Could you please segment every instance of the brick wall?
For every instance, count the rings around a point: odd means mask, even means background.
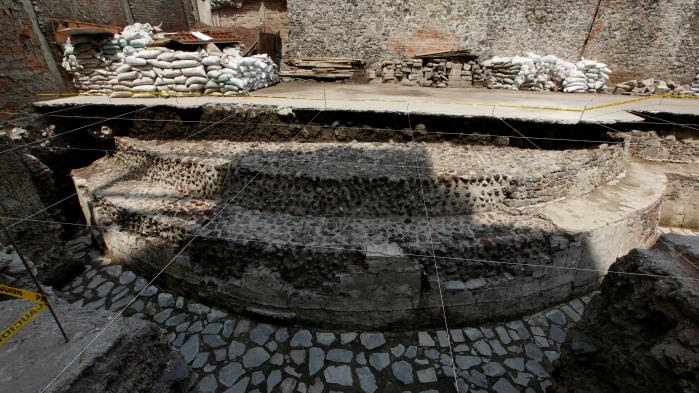
[[[614,72],[613,81],[629,77],[670,79],[689,84],[699,61],[699,2],[694,0],[591,0],[554,2],[543,0],[332,0],[288,0],[291,56],[331,56],[356,57],[370,62],[463,47],[472,49],[486,57],[497,55],[522,55],[529,51],[541,54],[551,54],[577,61],[581,55],[607,63]]]
[[[135,21],[143,23],[150,23],[153,25],[158,25],[162,23],[162,29],[166,31],[180,31],[187,30],[190,24],[192,9],[191,1],[185,0],[129,0],[132,14]]]
[[[280,32],[283,44],[283,53],[286,52],[287,45],[289,40],[289,23],[286,0],[245,0],[241,8],[231,7],[225,7],[215,11],[219,27],[240,27],[256,29],[262,29],[264,24],[264,31],[273,33]],[[263,8],[264,3],[264,12],[260,12]]]
[[[0,0],[0,28],[2,32],[0,36],[0,80],[0,108],[6,109],[20,106],[36,100],[35,92],[55,90],[54,83],[46,70],[47,66],[41,54],[40,45],[37,37],[33,32],[30,20],[22,5],[20,0]]]

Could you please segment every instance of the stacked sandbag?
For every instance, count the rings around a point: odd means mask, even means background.
[[[697,71],[697,76],[696,74],[695,79],[690,88],[691,92],[696,96],[699,96],[699,68]]]
[[[238,49],[228,48],[221,52],[213,43],[205,49],[194,51],[176,51],[162,47],[140,47],[158,38],[158,29],[146,24],[137,24],[126,27],[121,35],[96,37],[84,36],[73,36],[65,46],[63,66],[73,75],[76,87],[84,94],[107,94],[115,98],[125,98],[168,97],[172,95],[232,95],[243,94],[277,83],[279,79],[277,65],[266,55],[242,57]]]
[[[121,34],[118,34],[114,37],[121,47],[143,48],[164,37],[159,27],[154,27],[147,23],[143,24],[139,23],[135,23],[125,27]]]
[[[572,92],[605,92],[607,81],[611,72],[604,64],[586,60],[574,64],[551,55],[541,56],[529,52],[526,57],[519,56],[509,57],[502,57],[496,56],[483,62],[485,87],[496,89],[527,90],[537,91],[542,90]]]
[[[603,63],[599,63],[595,61],[583,59],[576,64],[577,70],[573,71],[563,82],[563,91],[567,93],[581,93],[585,92],[598,93],[603,93],[607,91],[606,83],[609,79],[609,75],[612,71]]]
[[[211,55],[205,50],[193,52],[174,51],[166,48],[156,48],[130,49],[124,62],[117,71],[117,83],[114,84],[111,96],[118,98],[131,97],[135,98],[178,95],[182,96],[203,94],[212,95],[234,95],[243,94],[278,82],[277,65],[266,55],[258,55],[251,57],[240,57],[238,50],[228,50]]]
[[[121,49],[110,36],[80,35],[72,35],[64,46],[64,56],[62,66],[73,76],[74,84],[79,90],[93,94],[100,93],[108,93],[110,89],[109,81],[116,76],[115,68],[123,57]]]

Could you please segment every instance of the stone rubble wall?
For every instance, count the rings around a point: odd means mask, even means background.
[[[591,0],[573,2],[489,1],[471,0],[458,2],[450,0],[387,0],[351,1],[319,0],[313,2],[290,0],[288,6],[290,25],[290,56],[295,57],[330,56],[359,58],[369,63],[421,54],[466,48],[480,54],[482,58],[529,52],[557,55],[567,59],[593,58],[603,62],[615,71],[612,83],[641,78],[675,79],[681,83],[689,83],[696,76],[695,68],[699,61],[699,4],[693,0],[662,0],[649,5],[633,0],[606,2]]]
[[[616,84],[613,90],[614,94],[641,96],[647,96],[657,94],[690,95],[694,94],[699,95],[699,82],[694,83],[693,87],[678,84],[671,80],[666,81],[662,80],[649,79],[639,80],[641,81],[633,80],[627,81],[622,83]]]
[[[660,218],[660,225],[665,226],[699,229],[699,174],[690,174],[668,173],[668,186],[665,195]]]
[[[279,151],[278,163],[259,171],[275,151],[273,145],[259,145],[243,151],[231,144],[220,142],[211,146],[208,156],[199,151],[188,151],[187,146],[172,147],[173,155],[164,154],[170,141],[155,148],[131,138],[118,138],[116,160],[130,169],[128,178],[167,185],[191,196],[207,198],[226,198],[234,195],[255,177],[256,181],[248,186],[249,192],[236,198],[237,203],[252,209],[286,212],[295,215],[371,217],[394,215],[423,215],[421,200],[405,201],[404,196],[418,186],[415,168],[409,166],[413,152],[398,146],[387,146],[383,149],[357,143],[350,149],[328,143],[312,149],[303,144],[290,146],[288,151]],[[592,191],[597,186],[612,180],[623,172],[626,155],[624,144],[603,145],[598,148],[550,155],[551,167],[538,174],[514,175],[500,169],[478,175],[455,174],[451,176],[441,167],[431,168],[429,161],[433,154],[457,159],[472,160],[493,154],[493,149],[478,149],[476,158],[460,155],[460,149],[439,144],[424,150],[426,163],[423,186],[430,216],[441,216],[498,210],[504,207],[523,207]],[[370,173],[347,175],[341,168],[352,162],[368,162],[367,158],[382,154],[380,160],[396,166],[372,168],[381,174]],[[512,162],[524,162],[527,150],[502,147],[497,150],[500,156],[509,156]],[[315,165],[313,175],[304,172],[303,165]],[[302,158],[294,155],[302,152]]]
[[[434,261],[425,257],[430,251],[424,229],[427,224],[423,218],[398,216],[370,217],[299,215],[239,206],[236,201],[192,242],[186,253],[175,260],[168,269],[167,277],[181,289],[215,301],[228,308],[271,316],[285,320],[368,327],[427,324],[440,319],[439,293],[434,275]],[[463,215],[432,216],[430,220],[441,278],[444,282],[446,307],[455,320],[477,320],[514,315],[544,307],[551,302],[590,290],[597,282],[599,272],[531,267],[526,264],[575,268],[609,262],[598,251],[643,245],[655,230],[662,195],[659,191],[656,200],[608,218],[613,221],[579,231],[564,233],[538,214],[496,211]],[[99,230],[109,257],[146,273],[157,271],[175,256],[175,251],[205,224],[216,210],[216,201],[186,195],[166,184],[159,184],[159,177],[129,178],[131,172],[124,163],[139,161],[127,157],[120,160],[105,157],[88,168],[72,172],[88,222],[108,226]],[[177,174],[185,178],[201,176],[215,183],[219,177],[197,168]],[[207,154],[192,154],[200,163],[216,157],[207,156],[214,149],[207,149]],[[523,264],[494,264],[486,261],[515,261]],[[542,192],[548,188],[547,177],[541,176]],[[265,195],[262,189],[250,189],[251,195]],[[404,195],[402,201],[419,195],[413,192]],[[494,309],[483,309],[483,303],[498,305]],[[190,163],[183,161],[178,166],[188,168]],[[620,151],[620,146],[604,154]]]
[[[699,138],[691,134],[682,134],[666,133],[660,134],[655,131],[642,131],[634,130],[626,137],[629,142],[630,154],[647,160],[692,163],[699,163]]]
[[[142,293],[125,311],[125,315],[142,318],[158,324],[172,346],[178,349],[191,369],[197,390],[205,392],[290,391],[325,393],[336,391],[371,393],[409,390],[415,392],[439,392],[453,389],[453,374],[456,370],[461,392],[492,388],[496,392],[523,390],[540,393],[550,384],[549,370],[557,359],[560,346],[590,300],[588,295],[521,318],[483,325],[469,325],[450,323],[450,330],[439,329],[384,331],[315,328],[252,320],[242,314],[232,313],[216,307],[209,299],[198,300],[192,294],[181,296],[159,284],[148,286],[146,278],[103,257],[93,257],[86,271],[64,288],[62,294],[76,305],[88,309],[119,311],[143,289]],[[449,340],[452,344],[455,366],[449,352]]]

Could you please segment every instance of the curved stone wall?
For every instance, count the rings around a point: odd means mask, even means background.
[[[296,143],[286,144],[215,141],[184,142],[178,141],[141,141],[131,138],[118,138],[116,160],[130,168],[128,178],[165,185],[190,196],[212,199],[232,197],[245,187],[246,192],[236,196],[236,204],[252,209],[288,213],[294,215],[366,217],[407,215],[423,216],[426,202],[429,216],[444,216],[498,210],[504,207],[521,207],[585,193],[617,177],[624,169],[625,148],[622,144],[603,145],[596,148],[537,152],[535,161],[531,150],[504,147],[464,146],[445,144],[349,143]],[[426,201],[417,193],[420,188],[420,178]]]
[[[585,228],[570,230],[538,207],[580,198],[589,204],[584,210],[594,211],[609,203],[599,192],[624,169],[625,148],[621,143],[584,150],[545,151],[483,146],[376,144],[301,144],[235,143],[220,141],[141,141],[120,137],[116,156],[102,159],[73,173],[87,221],[100,226],[106,250],[114,262],[131,264],[134,269],[152,273],[166,265],[186,243],[188,250],[173,261],[164,274],[171,286],[206,297],[229,308],[304,323],[372,328],[435,324],[440,320],[441,306],[434,264],[438,266],[450,317],[463,322],[499,318],[529,312],[585,291],[595,284],[601,272],[587,270],[590,261],[604,265],[611,256],[596,250],[643,246],[654,232],[662,192],[626,172],[626,193],[645,195],[639,205]],[[340,210],[331,199],[325,204],[316,203],[335,192],[333,184],[352,191],[351,200],[375,202],[379,207],[367,214],[365,202]],[[425,221],[421,195],[415,179],[414,156],[428,165],[424,171],[430,221]],[[479,211],[457,199],[474,190],[478,188]],[[614,237],[595,235],[618,225],[627,227]],[[324,170],[308,165],[311,160],[328,165]],[[454,187],[464,178],[478,181]],[[619,198],[617,190],[606,191],[610,198]],[[272,157],[279,164],[265,166]],[[386,166],[400,163],[401,170]],[[383,164],[367,170],[372,162]],[[528,207],[523,212],[511,206]],[[247,183],[245,192],[237,193]],[[434,246],[435,260],[430,257]]]

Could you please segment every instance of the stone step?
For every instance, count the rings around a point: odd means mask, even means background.
[[[196,196],[146,176],[132,176],[131,166],[113,158],[104,158],[73,174],[82,207],[89,222],[104,226],[100,232],[111,258],[153,275],[167,265],[164,278],[171,287],[205,298],[229,308],[297,322],[342,326],[383,327],[432,324],[441,319],[441,297],[451,318],[461,322],[502,318],[529,312],[592,289],[614,259],[634,247],[644,247],[654,236],[665,185],[664,174],[652,171],[637,163],[630,163],[625,176],[590,193],[524,209],[430,217],[429,223],[421,216],[354,217],[350,216],[295,215],[285,212],[249,208],[232,197],[213,199]],[[434,266],[439,269],[441,295]]]
[[[234,196],[245,186],[247,190],[236,198],[237,204],[253,209],[284,212],[296,215],[373,217],[402,215],[423,216],[426,202],[429,216],[440,216],[497,210],[506,207],[521,207],[585,193],[613,179],[623,171],[624,149],[620,144],[585,150],[537,151],[525,149],[484,146],[463,146],[443,144],[365,143],[254,143],[219,141],[145,141],[125,137],[116,139],[118,151],[113,161],[130,169],[127,177],[170,186],[185,194],[214,199]]]

